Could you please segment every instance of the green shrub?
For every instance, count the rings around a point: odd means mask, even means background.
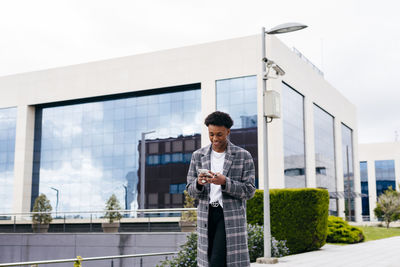
[[[193,223],[197,223],[197,212],[194,210],[190,211],[183,211],[181,217],[181,221],[189,222]],[[185,198],[184,203],[184,208],[194,208],[195,206],[195,199],[189,195],[189,193],[185,190],[184,189],[184,194]]]
[[[248,244],[250,260],[251,262],[255,262],[257,258],[264,256],[264,227],[259,225],[255,225],[247,224],[248,238]],[[289,254],[289,250],[286,245],[286,240],[276,240],[273,236],[271,239],[271,257],[281,257],[285,256]]]
[[[162,261],[158,267],[164,267],[168,266],[175,267],[197,267],[197,233],[192,233],[187,236],[187,240],[185,244],[181,246],[177,256],[170,260]],[[263,257],[264,253],[263,226],[255,225],[251,225],[247,224],[248,238],[248,244],[250,260],[251,262],[255,262],[258,257]],[[289,254],[289,250],[286,246],[285,241],[278,241],[272,236],[271,245],[271,255],[274,257],[281,257]]]
[[[329,196],[328,191],[324,189],[305,188],[303,189],[274,189],[270,190],[271,233],[277,240],[286,240],[286,244],[290,251],[290,254],[294,254],[318,249],[326,243]],[[247,201],[247,217],[248,223],[263,225],[263,190],[257,190],[254,197]]]
[[[170,260],[166,260],[161,262],[157,267],[196,267],[197,265],[197,233],[192,233],[187,236],[187,242],[181,246],[180,245],[181,250],[178,253],[178,255]]]
[[[394,190],[393,190],[391,186],[389,186],[389,187],[384,193],[379,196],[376,207],[374,210],[374,213],[377,218],[384,220],[386,224],[386,228],[389,228],[390,223],[392,222],[400,219],[400,193]]]
[[[345,221],[341,217],[329,216],[328,221],[328,231],[327,242],[334,243],[356,243],[364,241],[365,237],[362,230],[360,228],[350,225]]]
[[[52,211],[52,207],[49,200],[48,199],[45,194],[42,193],[36,198],[34,203],[33,212],[44,212],[42,213],[34,214],[32,218],[32,222],[35,224],[48,224],[52,221],[52,217],[50,213],[48,213]]]
[[[108,200],[107,199],[105,210],[106,208],[106,212],[104,217],[108,219],[109,223],[112,223],[121,219],[122,217],[121,213],[118,211],[114,211],[117,210],[121,210],[121,207],[117,198],[115,195],[116,194],[112,194]]]

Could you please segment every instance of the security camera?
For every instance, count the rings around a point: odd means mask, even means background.
[[[265,62],[267,68],[267,72],[264,75],[264,79],[266,80],[270,78],[276,79],[278,76],[282,76],[285,75],[285,71],[278,65],[273,61],[266,58],[262,58],[263,62]],[[273,69],[275,72],[275,76],[271,75],[271,77],[269,74],[271,69]]]
[[[285,75],[285,72],[279,65],[275,64],[271,66],[273,67],[272,68],[275,70],[276,74],[277,75],[281,76]]]

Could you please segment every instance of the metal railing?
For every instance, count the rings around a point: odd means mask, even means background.
[[[16,232],[16,224],[31,224],[33,215],[38,214],[42,215],[45,214],[51,214],[53,219],[52,224],[63,224],[63,231],[65,232],[67,223],[89,223],[89,233],[93,229],[92,225],[96,223],[106,222],[105,212],[118,212],[122,214],[122,218],[118,222],[146,222],[150,230],[150,224],[152,220],[157,220],[154,218],[179,218],[184,211],[197,211],[197,208],[167,208],[165,209],[148,209],[126,210],[113,210],[107,211],[103,210],[95,211],[80,211],[34,212],[10,213],[0,213],[0,223],[6,224],[8,220],[13,226],[13,232]]]
[[[32,267],[38,267],[40,263],[41,264],[53,264],[73,262],[74,263],[73,267],[80,267],[82,266],[81,262],[86,261],[109,260],[127,258],[141,258],[140,265],[141,266],[143,266],[143,257],[158,256],[163,256],[174,255],[178,253],[179,252],[162,252],[160,253],[135,254],[126,255],[108,256],[97,257],[83,258],[79,256],[77,258],[73,259],[46,260],[40,261],[19,262],[11,263],[0,263],[0,267],[13,266],[29,265]]]

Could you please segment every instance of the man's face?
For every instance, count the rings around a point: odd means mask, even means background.
[[[227,138],[230,132],[230,129],[229,129],[224,126],[209,125],[208,127],[209,137],[212,144],[213,151],[222,152],[225,150],[227,143]]]

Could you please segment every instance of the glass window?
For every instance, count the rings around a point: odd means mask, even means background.
[[[182,152],[183,150],[183,142],[181,141],[176,141],[172,142],[172,151],[175,152]]]
[[[284,163],[285,185],[286,188],[299,188],[306,187],[305,168],[305,153],[304,130],[304,97],[296,91],[284,83],[282,83],[282,112],[283,130],[284,152]]]
[[[354,190],[354,183],[353,150],[352,135],[353,133],[351,129],[342,123],[342,134],[343,168],[344,185],[345,201],[345,214],[349,220],[354,220],[355,213],[354,198],[352,197]]]
[[[379,197],[386,190],[391,186],[392,188],[396,190],[395,177],[395,173],[394,160],[376,160],[375,163],[376,186],[377,190],[377,197]]]
[[[12,212],[13,200],[14,171],[14,163],[16,130],[16,126],[17,108],[4,108],[0,110],[0,199],[2,199],[0,207],[0,213],[8,213]]]
[[[251,153],[255,164],[256,174],[256,185],[258,188],[258,164],[257,119],[257,76],[246,76],[248,77],[243,77],[220,80],[216,80],[216,106],[217,110],[228,113],[232,117],[234,124],[231,130],[230,139],[234,144],[244,148]]]
[[[364,219],[369,220],[369,214],[370,216],[369,207],[369,200],[368,181],[368,172],[367,163],[365,160],[364,162],[360,162],[360,175],[361,183],[362,203],[362,214]]]
[[[170,143],[174,144],[173,148],[183,152],[183,140],[190,139],[200,140],[201,120],[201,97],[199,84],[192,87],[185,86],[184,91],[178,88],[172,88],[173,92],[140,96],[133,94],[125,98],[57,106],[37,106],[36,124],[33,184],[38,184],[40,188],[34,187],[32,193],[32,202],[39,193],[45,193],[55,208],[56,193],[51,187],[59,189],[58,211],[103,210],[106,201],[112,193],[116,194],[121,204],[127,199],[127,209],[135,209],[139,207],[138,186],[140,175],[140,145],[142,132],[156,131],[145,136],[148,144],[146,151],[146,182],[158,185],[146,187],[146,198],[149,199],[151,194],[153,202],[157,200],[159,208],[164,208],[164,198],[155,198],[155,195],[169,193],[172,181],[177,182],[177,174],[180,183],[186,183],[186,175],[189,162],[184,162],[183,153],[171,154],[165,154],[163,150],[171,151]],[[185,101],[190,101],[190,107],[185,107],[190,111],[185,116],[190,118],[183,122],[182,110],[185,106]],[[183,164],[169,164],[172,160]],[[193,152],[197,147],[190,147],[194,150],[185,152]],[[5,157],[0,154],[0,162]]]
[[[332,194],[337,195],[336,179],[335,156],[334,131],[334,117],[318,106],[314,104],[314,138],[315,146],[316,186],[322,188],[326,188]],[[331,215],[337,215],[337,198],[330,198],[329,211]]]

